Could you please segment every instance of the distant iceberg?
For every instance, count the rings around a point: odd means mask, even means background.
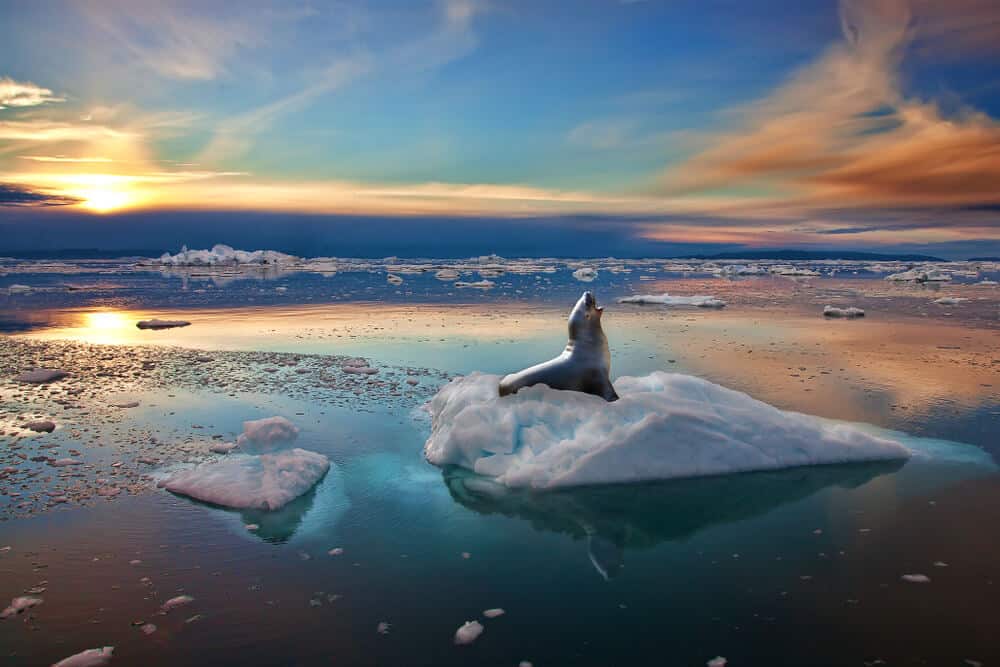
[[[207,250],[189,250],[185,245],[180,252],[173,255],[165,252],[156,262],[165,266],[208,266],[231,265],[272,265],[295,262],[299,259],[294,256],[272,250],[262,250],[250,251],[236,250],[228,245],[218,244]]]
[[[658,372],[642,377],[621,377],[614,383],[621,400],[611,403],[585,393],[554,390],[542,385],[525,388],[513,396],[499,398],[497,391],[499,376],[474,373],[445,385],[429,404],[433,430],[423,450],[428,461],[439,466],[457,465],[512,487],[551,488],[683,478],[810,465],[907,459],[911,452],[898,442],[865,432],[854,426],[781,410],[743,394],[693,376]]]

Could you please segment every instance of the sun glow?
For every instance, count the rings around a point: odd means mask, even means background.
[[[112,311],[99,311],[85,314],[85,325],[88,329],[97,330],[119,329],[129,325],[129,321],[124,314]]]
[[[131,199],[129,194],[122,190],[104,189],[95,189],[80,192],[80,196],[83,200],[82,205],[91,210],[100,213],[110,212],[127,206]]]

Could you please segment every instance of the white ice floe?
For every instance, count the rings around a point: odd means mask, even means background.
[[[450,269],[441,269],[434,274],[437,279],[441,281],[452,281],[457,279],[460,275],[458,271]]]
[[[490,619],[499,617],[505,614],[505,610],[501,608],[492,608],[483,611],[483,616]]]
[[[573,272],[573,277],[578,280],[584,282],[591,282],[598,277],[598,271],[591,267],[581,267]]]
[[[47,383],[67,377],[69,373],[65,371],[57,369],[38,368],[33,370],[24,372],[16,376],[14,379],[19,382],[37,384]]]
[[[728,660],[724,657],[720,656],[715,656],[717,657],[711,659],[706,662],[706,667],[724,667],[728,664]]]
[[[257,455],[235,454],[216,461],[204,462],[194,467],[177,471],[159,484],[168,490],[205,502],[238,509],[276,510],[309,491],[324,477],[330,466],[329,460],[321,454],[296,448],[288,451]]]
[[[850,318],[865,317],[865,312],[863,309],[854,307],[841,308],[828,305],[823,308],[823,314],[825,317],[838,318]]]
[[[495,282],[488,280],[481,280],[472,282],[460,281],[454,282],[454,287],[461,289],[466,288],[486,290],[491,289],[495,286]]]
[[[923,574],[905,574],[900,578],[904,581],[911,583],[930,583],[931,579],[927,576]]]
[[[635,295],[619,298],[617,303],[630,304],[638,304],[642,305],[651,304],[671,306],[691,306],[705,308],[722,308],[726,306],[726,302],[713,296],[700,295],[688,296],[676,296],[665,293],[661,295]]]
[[[236,250],[229,246],[217,243],[211,250],[189,250],[185,245],[180,252],[174,255],[165,253],[157,260],[159,264],[166,266],[206,266],[229,265],[272,265],[295,262],[298,258],[294,256],[272,250],[262,250],[250,251]]]
[[[161,611],[166,613],[178,607],[185,606],[194,601],[193,597],[189,595],[179,595],[168,600],[161,605]]]
[[[946,282],[952,280],[951,275],[940,270],[931,268],[914,268],[909,270],[889,275],[884,280],[896,282],[915,282],[919,283],[928,282]]]
[[[484,627],[476,620],[466,622],[455,632],[454,639],[454,643],[458,645],[468,645],[475,641],[484,631]]]
[[[387,283],[394,285],[399,285],[403,284],[404,280],[401,276],[395,274],[389,273],[387,276]]]
[[[184,327],[189,326],[190,322],[182,320],[162,320],[154,318],[149,320],[141,320],[137,322],[136,326],[140,329],[160,330],[164,329]]]
[[[291,442],[298,436],[299,430],[293,423],[281,415],[256,420],[244,421],[243,426],[243,432],[237,437],[237,445],[244,448],[268,449],[278,444]]]
[[[19,284],[13,284],[8,287],[6,291],[9,295],[18,294],[23,294],[30,293],[34,289],[30,286]]]
[[[26,610],[42,604],[43,600],[41,598],[28,596],[20,596],[12,599],[11,604],[0,613],[0,619],[5,619],[19,614]]]
[[[743,394],[693,376],[660,372],[641,377],[620,377],[615,384],[620,400],[612,402],[581,392],[555,390],[541,384],[526,388],[511,396],[498,397],[499,376],[476,373],[447,383],[429,403],[433,429],[423,451],[428,461],[438,466],[459,465],[511,487],[549,488],[692,477],[810,465],[909,458],[910,451],[898,442],[868,433],[855,426],[781,410]]]
[[[966,301],[968,301],[968,298],[958,297],[942,297],[937,299],[932,302],[940,305],[957,305]]]
[[[210,452],[218,454],[228,454],[239,445],[233,442],[221,442],[219,443],[213,443],[209,448]]]
[[[102,667],[109,664],[113,656],[114,647],[110,646],[88,649],[63,659],[53,665],[53,667]]]
[[[82,465],[82,461],[72,458],[67,458],[69,457],[50,461],[50,465],[54,467],[65,467],[69,466]]]
[[[139,407],[140,403],[139,401],[135,400],[120,399],[113,401],[109,402],[109,405],[113,407],[124,409]]]

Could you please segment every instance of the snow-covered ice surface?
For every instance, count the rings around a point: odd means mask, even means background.
[[[237,445],[246,450],[266,450],[282,444],[288,443],[296,439],[300,430],[289,420],[281,415],[243,422],[243,431],[237,439]]]
[[[693,376],[656,371],[648,376],[618,378],[614,384],[621,399],[611,403],[587,394],[535,386],[503,399],[497,395],[498,376],[475,373],[447,384],[431,401],[432,433],[424,448],[427,460],[438,466],[459,465],[512,487],[550,488],[660,480],[823,464],[906,459],[912,452],[894,440],[872,435],[853,426],[780,410],[743,394]]]
[[[312,489],[326,474],[330,467],[330,462],[324,455],[296,448],[289,451],[257,455],[235,454],[218,461],[204,462],[192,468],[181,470],[170,475],[161,484],[166,490],[212,504],[238,509],[277,510]]]
[[[93,648],[85,650],[65,658],[54,664],[53,667],[102,667],[110,664],[113,657],[114,647],[110,646],[106,646],[101,648]]]
[[[848,318],[865,317],[865,312],[863,309],[851,306],[844,308],[827,305],[823,310],[823,315],[826,317],[839,318]]]

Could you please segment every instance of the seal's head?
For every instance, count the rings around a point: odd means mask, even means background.
[[[585,291],[576,304],[569,317],[569,336],[572,341],[585,336],[591,332],[599,332],[603,335],[600,322],[603,308],[597,306],[596,299],[591,291]]]

